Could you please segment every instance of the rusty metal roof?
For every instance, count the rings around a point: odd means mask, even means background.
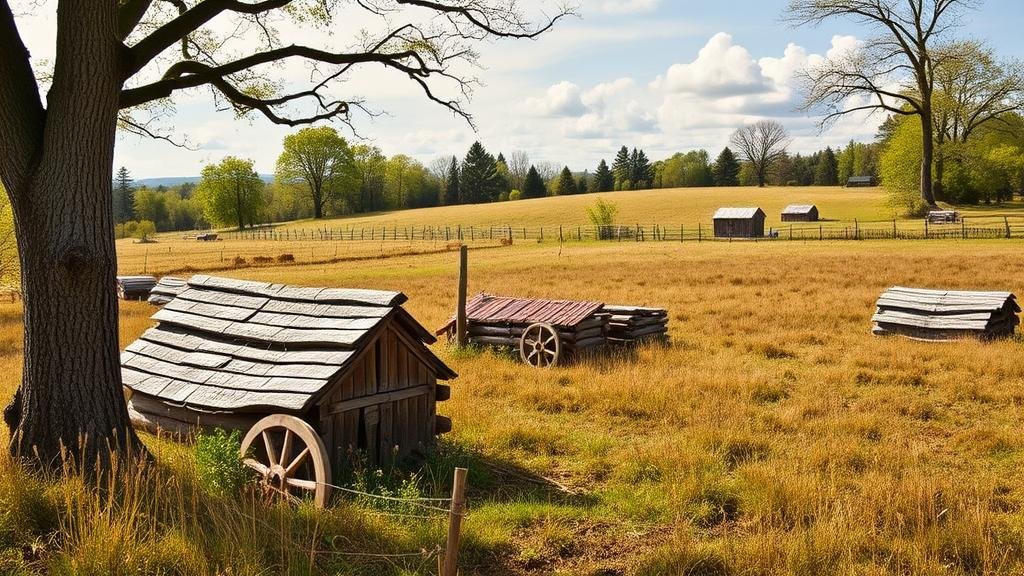
[[[480,294],[475,296],[467,302],[467,319],[472,322],[520,324],[530,324],[538,322],[544,322],[560,327],[572,327],[589,318],[603,307],[603,302],[517,298]],[[438,330],[438,334],[450,330],[454,324],[454,317],[447,324]]]

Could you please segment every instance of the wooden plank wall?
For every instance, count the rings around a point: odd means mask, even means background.
[[[372,463],[387,463],[395,456],[403,456],[433,441],[436,415],[436,375],[433,368],[416,351],[423,347],[393,324],[389,324],[372,343],[366,346],[362,355],[346,372],[338,384],[332,386],[333,390],[320,404],[321,431],[333,460],[339,464],[354,450],[364,451]]]

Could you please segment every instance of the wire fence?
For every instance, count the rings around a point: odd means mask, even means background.
[[[554,242],[593,241],[597,240],[646,242],[651,241],[670,242],[732,240],[740,236],[717,233],[714,223],[702,223],[669,225],[636,223],[632,225],[595,226],[591,225],[523,226],[501,225],[497,226],[447,225],[346,227],[284,228],[267,228],[221,234],[222,238],[230,240],[265,241],[368,242],[426,242],[443,243],[489,241],[510,244],[519,241]],[[760,240],[851,240],[896,239],[900,240],[1024,238],[1024,215],[996,215],[992,216],[962,217],[952,222],[931,222],[927,220],[899,220],[788,222],[768,226],[744,237]]]

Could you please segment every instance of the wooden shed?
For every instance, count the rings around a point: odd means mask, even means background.
[[[876,186],[877,183],[874,177],[869,175],[863,176],[853,176],[849,177],[846,186],[849,187],[871,187]]]
[[[785,207],[781,213],[781,220],[784,222],[811,222],[818,221],[819,217],[818,209],[815,205],[797,204],[792,204]]]
[[[198,427],[246,430],[272,414],[298,418],[319,436],[330,464],[337,465],[353,450],[364,451],[372,462],[386,461],[393,455],[404,455],[432,442],[436,434],[450,430],[450,420],[436,414],[436,402],[449,398],[449,387],[437,383],[457,375],[427,348],[436,339],[400,306],[407,299],[402,293],[355,289],[299,287],[197,275],[152,317],[159,323],[126,348],[121,357],[123,383],[130,390],[129,413],[135,426],[186,434]]]
[[[764,236],[764,226],[766,215],[759,207],[737,208],[725,207],[717,210],[713,217],[714,223],[714,237],[731,238],[752,238]]]

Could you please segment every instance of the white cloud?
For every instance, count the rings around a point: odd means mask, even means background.
[[[696,59],[688,63],[679,63],[671,65],[663,78],[659,76],[653,83],[652,87],[675,93],[686,93],[705,96],[748,94],[764,92],[769,89],[769,81],[745,48],[734,43],[731,35],[721,32],[714,35],[699,52]]]
[[[563,81],[549,87],[544,96],[527,98],[522,104],[521,109],[526,112],[534,115],[554,117],[567,116],[575,116],[581,114],[586,110],[581,98],[581,89],[576,85],[567,81]]]

